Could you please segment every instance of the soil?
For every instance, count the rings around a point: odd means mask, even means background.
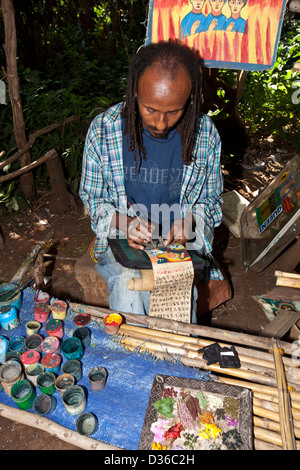
[[[85,253],[94,236],[90,226],[90,220],[83,207],[79,205],[71,212],[58,214],[51,211],[51,192],[41,192],[30,210],[6,217],[1,223],[1,228],[5,241],[4,245],[1,249],[0,270],[0,282],[8,282],[13,276],[38,242],[48,240],[57,240],[55,251],[52,258],[43,258],[47,266],[44,276],[46,282],[43,286],[43,290],[60,299],[82,302],[83,293],[74,275],[74,266],[78,258]],[[280,262],[280,257],[261,273],[244,269],[241,257],[241,242],[223,224],[215,230],[215,243],[214,254],[231,283],[233,291],[233,298],[201,318],[200,323],[220,328],[254,334],[258,334],[268,321],[260,306],[252,299],[253,295],[262,295],[274,288],[276,280],[274,272]],[[258,148],[249,148],[241,161],[224,162],[223,168],[226,191],[235,189],[250,201],[265,187],[270,183],[287,162],[295,153],[283,147],[278,149],[273,143],[266,142]],[[7,419],[0,416],[0,450],[74,450],[78,448],[44,432]]]

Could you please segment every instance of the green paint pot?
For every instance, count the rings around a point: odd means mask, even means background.
[[[97,427],[97,420],[95,416],[91,413],[83,413],[77,418],[76,423],[76,431],[81,435],[85,435],[85,436],[93,434],[96,431]]]
[[[21,410],[27,410],[29,409],[33,406],[33,402],[36,396],[35,390],[32,386],[29,381],[25,380],[21,380],[16,382],[13,386],[11,390],[11,396],[13,400]]]
[[[51,372],[45,372],[38,375],[37,380],[37,385],[41,392],[45,394],[52,395],[55,391],[55,384],[56,376]]]

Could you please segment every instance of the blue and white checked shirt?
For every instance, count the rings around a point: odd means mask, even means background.
[[[97,237],[94,247],[94,256],[97,260],[101,253],[107,249],[111,219],[116,210],[123,214],[134,215],[128,208],[124,182],[122,150],[123,144],[121,111],[123,106],[121,102],[95,117],[92,122],[87,133],[83,157],[82,172],[79,194],[91,218],[91,226]],[[221,145],[219,135],[211,119],[206,114],[202,114],[196,119],[195,132],[195,139],[193,153],[197,158],[189,165],[184,165],[180,202],[183,217],[191,210],[196,223],[196,243],[189,248],[198,249],[206,259],[210,261],[210,269],[207,277],[213,279],[223,279],[222,274],[215,264],[211,254],[214,236],[214,227],[219,226],[222,220],[221,201],[221,194],[223,190],[223,179],[220,160]]]

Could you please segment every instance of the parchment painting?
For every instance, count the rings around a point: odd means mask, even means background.
[[[206,66],[211,67],[251,70],[260,70],[269,69],[274,65],[284,12],[287,0],[150,0],[147,35],[146,43],[157,42],[161,40],[178,39],[190,47],[198,50]]]

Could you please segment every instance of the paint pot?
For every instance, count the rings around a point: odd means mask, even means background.
[[[42,336],[41,336],[38,334],[32,334],[25,339],[25,347],[27,350],[38,351],[36,352],[41,352],[41,344],[43,340]]]
[[[21,352],[17,351],[12,351],[8,350],[6,354],[6,361],[11,360],[16,360],[20,362],[21,362]]]
[[[86,327],[79,327],[81,328],[77,328],[73,333],[73,337],[76,337],[80,339],[84,347],[85,348],[89,346],[91,342],[91,334],[90,330]]]
[[[16,307],[11,305],[7,306],[4,306],[0,307],[0,324],[3,329],[7,330],[11,330],[15,328],[19,325],[18,311]]]
[[[61,349],[60,346],[60,342],[58,338],[53,336],[49,336],[43,340],[41,344],[41,350],[42,354],[46,354],[51,353],[59,354]]]
[[[8,345],[9,343],[7,339],[3,336],[0,336],[0,363],[2,364],[6,362],[6,354],[8,349]]]
[[[60,370],[61,364],[61,356],[57,354],[53,353],[49,353],[44,355],[41,361],[45,369],[45,372],[51,372],[54,374],[58,375]]]
[[[40,359],[40,354],[38,351],[28,350],[30,351],[25,351],[21,356],[21,363],[23,364],[25,372],[29,365],[33,365],[38,363]]]
[[[46,303],[36,303],[34,306],[34,319],[39,322],[42,323],[46,322],[47,321],[51,310],[50,309],[49,305]]]
[[[24,377],[22,366],[20,362],[14,360],[10,360],[5,362],[1,367],[0,365],[0,381],[4,389],[5,393],[9,396],[10,396],[13,384],[20,380],[22,380]]]
[[[63,341],[61,348],[66,360],[77,359],[77,360],[81,360],[84,354],[84,349],[82,343],[80,339],[75,337],[71,337]]]
[[[76,382],[77,383],[82,377],[82,366],[80,361],[73,359],[75,360],[70,360],[64,363],[62,369],[64,373],[71,374],[74,378]]]
[[[25,370],[26,379],[30,382],[36,387],[37,385],[37,377],[44,372],[44,367],[42,364],[38,363],[36,364],[28,365]]]
[[[107,372],[105,368],[101,367],[94,367],[89,371],[88,375],[89,383],[93,391],[99,391],[103,389],[106,383],[107,377]]]
[[[40,374],[39,374],[37,378],[37,385],[41,392],[45,394],[52,395],[55,391],[55,384],[56,376],[51,372],[44,372]]]
[[[55,319],[51,319],[46,323],[45,328],[46,331],[49,336],[54,336],[58,338],[62,338],[64,333],[63,330],[63,323],[61,320]]]
[[[86,407],[86,400],[84,390],[81,386],[73,385],[66,390],[63,394],[62,399],[64,405],[68,413],[73,416],[82,414]]]
[[[73,376],[70,374],[66,374],[66,373],[61,375],[56,379],[55,384],[56,390],[57,390],[60,396],[62,396],[65,390],[69,388],[71,386],[75,384],[75,380]]]
[[[25,338],[22,336],[13,336],[9,341],[9,351],[24,353],[26,349],[25,346]]]
[[[53,395],[41,394],[36,396],[33,403],[33,409],[35,413],[41,416],[44,416],[51,413],[55,410],[57,403],[56,399]]]
[[[26,332],[27,336],[30,336],[34,334],[38,334],[39,331],[41,327],[41,323],[40,323],[36,321],[31,321],[27,322],[25,326],[26,326]]]
[[[114,335],[118,333],[121,324],[123,320],[122,316],[118,314],[111,314],[107,316],[103,320],[105,332],[109,335]]]
[[[22,302],[22,291],[20,290],[14,295],[12,295],[13,291],[11,290],[19,287],[19,286],[13,283],[5,283],[0,285],[0,311],[3,306],[14,306],[17,310],[17,311],[21,308]]]
[[[52,314],[53,318],[56,319],[63,320],[66,316],[67,308],[67,304],[66,302],[57,300],[51,303],[50,307]]]
[[[41,291],[35,295],[33,299],[35,303],[44,303],[49,304],[50,300],[50,295],[48,293],[44,292]]]
[[[85,435],[85,436],[93,434],[96,431],[98,423],[96,417],[91,413],[83,413],[77,418],[75,426],[76,426],[76,431],[81,435]]]
[[[17,405],[20,409],[25,410],[29,409],[33,406],[33,402],[36,396],[36,393],[32,385],[29,381],[25,380],[18,380],[12,387],[11,392],[11,396],[13,400]]]

